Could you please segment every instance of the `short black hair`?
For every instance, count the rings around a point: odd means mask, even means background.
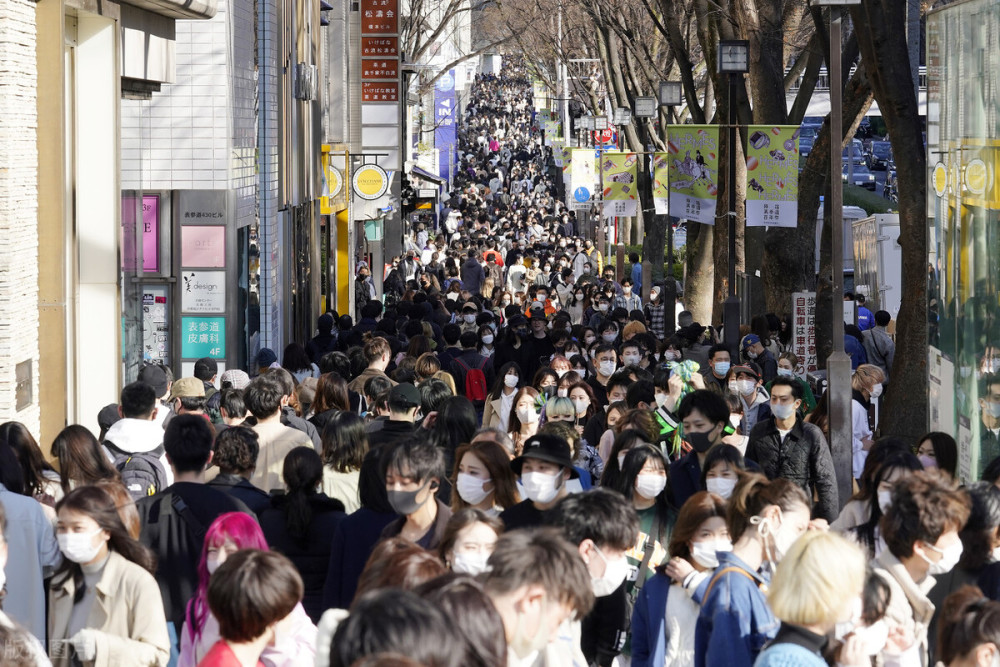
[[[709,421],[716,424],[728,422],[730,411],[728,404],[719,393],[709,390],[695,390],[687,395],[682,401],[678,409],[678,417],[682,420],[690,415],[692,411],[697,410]]]
[[[604,487],[566,496],[547,514],[545,524],[560,528],[572,545],[578,545],[587,539],[592,540],[598,548],[609,547],[621,550],[629,549],[635,544],[639,528],[638,516],[632,504],[619,493]]]
[[[163,445],[171,463],[177,473],[194,472],[201,472],[208,462],[212,453],[213,435],[212,427],[202,415],[177,415],[168,421],[164,434]]]
[[[786,386],[790,388],[793,398],[797,400],[803,398],[803,390],[801,384],[795,380],[791,378],[781,376],[777,376],[771,383],[771,387],[780,386]]]
[[[120,407],[123,417],[129,418],[148,419],[156,404],[157,397],[152,386],[142,381],[136,381],[125,386],[122,390],[120,396]]]
[[[435,476],[440,480],[446,477],[446,466],[443,451],[430,442],[415,439],[402,442],[393,447],[387,448],[383,456],[380,469],[384,481],[389,470],[399,473],[405,473],[409,477],[421,483]]]
[[[460,344],[462,348],[470,349],[471,348],[476,348],[478,343],[478,333],[474,331],[466,331],[460,335]]]
[[[701,474],[701,484],[702,488],[706,488],[706,481],[708,472],[719,462],[725,462],[736,471],[746,471],[746,466],[745,459],[737,447],[724,443],[711,448],[707,452]]]
[[[620,386],[625,387],[627,392],[632,383],[632,380],[629,374],[626,370],[622,369],[617,371],[611,375],[606,385],[606,390],[609,394],[614,387]]]
[[[708,355],[708,359],[711,361],[718,352],[725,352],[731,356],[732,356],[730,349],[726,345],[722,344],[714,344],[709,350]]]
[[[880,310],[875,312],[874,317],[875,323],[879,326],[886,326],[890,323],[891,319],[891,314],[884,310]]]
[[[451,322],[443,328],[442,332],[445,342],[449,345],[453,345],[459,341],[462,333],[460,326]]]
[[[637,252],[633,252],[629,254],[629,261],[634,264],[634,263],[638,263],[640,261],[640,257],[638,253]]]
[[[640,380],[630,385],[627,390],[626,397],[626,402],[629,408],[633,409],[637,408],[640,402],[645,403],[650,406],[655,402],[655,388],[653,382],[646,380]]]
[[[388,392],[393,386],[392,381],[381,375],[375,375],[366,380],[363,387],[363,391],[366,396],[370,398],[374,398],[384,392]]]
[[[286,395],[284,384],[279,378],[275,377],[273,372],[253,379],[244,391],[244,401],[246,406],[257,419],[267,418],[275,414],[281,408],[281,401]]]
[[[243,390],[229,387],[220,391],[220,409],[225,410],[227,418],[242,418],[246,415],[247,409],[243,396]]]
[[[204,357],[199,359],[195,362],[193,375],[204,382],[210,381],[218,372],[218,367],[217,362],[213,359],[208,357]]]

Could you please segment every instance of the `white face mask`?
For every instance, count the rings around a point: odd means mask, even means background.
[[[581,379],[585,379],[587,375],[587,369],[583,368],[585,369],[574,369],[576,373],[580,376]]]
[[[590,399],[586,397],[578,399],[574,399],[573,402],[576,413],[579,414],[585,412],[590,405]]]
[[[629,355],[624,355],[623,360],[625,365],[637,365],[640,363],[641,355],[631,354]]]
[[[739,428],[742,422],[742,415],[733,413],[731,413],[729,419],[731,424],[733,428]]]
[[[799,536],[784,519],[775,531],[771,519],[756,516],[751,518],[751,523],[757,525],[758,533],[764,542],[768,560],[775,564],[779,563],[783,557],[799,537]]]
[[[658,408],[663,408],[667,403],[669,399],[669,394],[659,393],[659,392],[655,394],[655,402]]]
[[[649,473],[639,474],[636,479],[635,487],[639,494],[645,498],[650,499],[655,499],[662,493],[666,486],[667,480],[666,475],[661,475]]]
[[[723,537],[715,540],[706,540],[698,542],[693,542],[691,546],[691,555],[695,562],[707,569],[713,569],[719,566],[717,552],[728,552],[732,551],[732,543]]]
[[[608,304],[604,303],[600,303],[598,307],[600,312],[606,312],[608,309]]]
[[[476,576],[486,571],[488,559],[490,554],[483,552],[457,552],[453,554],[451,561],[451,568],[453,572]]]
[[[468,324],[474,324],[476,320],[476,315],[472,314],[467,314],[463,316],[464,321]]]
[[[599,365],[599,369],[602,375],[610,377],[615,372],[616,368],[616,362],[608,360],[609,361],[602,361]]]
[[[206,557],[206,567],[210,575],[213,574],[224,561],[220,562],[217,556],[210,555]]]
[[[507,374],[504,379],[505,385],[509,388],[513,388],[517,387],[520,378],[516,375]]]
[[[557,396],[560,397],[568,397],[568,388],[561,388],[557,389]]]
[[[882,514],[884,515],[891,505],[891,490],[878,490],[877,495],[877,501]]]
[[[791,378],[794,374],[794,370],[778,367],[777,372],[778,376]]]
[[[963,544],[959,541],[943,550],[937,548],[932,545],[925,544],[925,548],[939,553],[942,557],[936,562],[932,561],[924,555],[920,554],[923,559],[929,564],[928,574],[933,576],[944,574],[951,571],[957,564],[961,558],[963,551]]]
[[[490,480],[484,480],[465,473],[459,473],[456,482],[456,489],[462,500],[469,504],[474,506],[480,504],[493,492],[485,490],[484,486],[492,481]]]
[[[613,343],[617,338],[617,332],[611,333],[610,332],[602,334],[602,338],[605,342],[609,343]]]
[[[777,419],[784,420],[792,417],[795,413],[795,408],[794,404],[783,404],[779,403],[777,404],[773,403],[770,405],[772,413]]]
[[[881,384],[876,384],[870,391],[870,395],[871,399],[875,399],[882,395],[883,388]]]
[[[860,638],[864,647],[864,651],[865,655],[872,656],[878,655],[884,648],[887,642],[889,633],[889,629],[888,625],[884,619],[881,619],[870,626],[857,627],[853,629],[854,636]],[[996,652],[993,658],[997,658]]]
[[[731,496],[735,487],[736,483],[735,479],[717,477],[706,479],[706,488],[708,492],[719,496],[724,499],[728,500]]]
[[[485,334],[482,336],[482,340],[483,344],[487,345],[491,345],[492,344],[494,340],[494,336],[491,334]]]
[[[742,380],[737,380],[736,383],[737,387],[737,391],[742,395],[747,395],[751,394],[754,390],[756,386],[756,382],[747,378]]]
[[[668,350],[662,353],[662,358],[666,361],[674,361],[680,358],[680,353],[672,350]]]
[[[605,564],[605,571],[601,576],[596,578],[592,577],[591,582],[592,587],[595,597],[602,597],[612,594],[622,583],[628,574],[630,567],[626,556],[624,554],[619,558],[609,561],[600,550],[595,548],[596,552]]]
[[[60,550],[67,559],[79,564],[91,562],[96,558],[104,543],[103,540],[94,544],[94,538],[102,532],[100,528],[88,533],[65,533],[57,534],[57,539]]]
[[[995,419],[1000,418],[1000,403],[998,403],[987,401],[985,404],[985,409],[987,413]]]
[[[563,472],[551,474],[540,472],[523,473],[521,476],[521,483],[526,497],[534,502],[545,504],[550,502],[558,495],[559,485],[559,481]]]
[[[539,414],[531,407],[521,407],[516,410],[517,417],[522,423],[529,424],[537,422],[539,419]]]

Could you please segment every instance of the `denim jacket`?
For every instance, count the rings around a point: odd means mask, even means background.
[[[729,667],[751,667],[766,643],[776,636],[780,623],[767,605],[765,593],[769,578],[754,571],[743,561],[730,552],[718,552],[719,566],[709,582],[696,627],[695,642],[695,667],[711,667],[722,665]],[[743,572],[722,572],[731,567],[737,568]]]

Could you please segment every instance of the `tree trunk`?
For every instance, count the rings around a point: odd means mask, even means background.
[[[862,56],[865,62],[878,63],[871,75],[872,87],[887,126],[897,166],[900,228],[899,242],[902,248],[902,298],[896,329],[896,352],[882,417],[881,431],[914,441],[926,429],[928,410],[927,375],[927,298],[926,165],[918,103],[912,83],[905,31],[905,5],[895,0],[867,0],[860,6],[851,10]]]
[[[713,260],[714,232],[710,226],[690,222],[687,226],[686,263],[686,274],[684,282],[684,305],[692,314],[694,321],[707,325],[713,322],[712,318],[714,305],[713,290],[715,267]]]

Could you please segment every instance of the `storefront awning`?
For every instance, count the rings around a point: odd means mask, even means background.
[[[217,0],[125,0],[126,3],[165,17],[177,19],[211,19],[217,14]]]
[[[442,186],[447,184],[446,180],[428,171],[417,166],[414,166],[411,171],[412,175],[429,182],[437,186]]]

